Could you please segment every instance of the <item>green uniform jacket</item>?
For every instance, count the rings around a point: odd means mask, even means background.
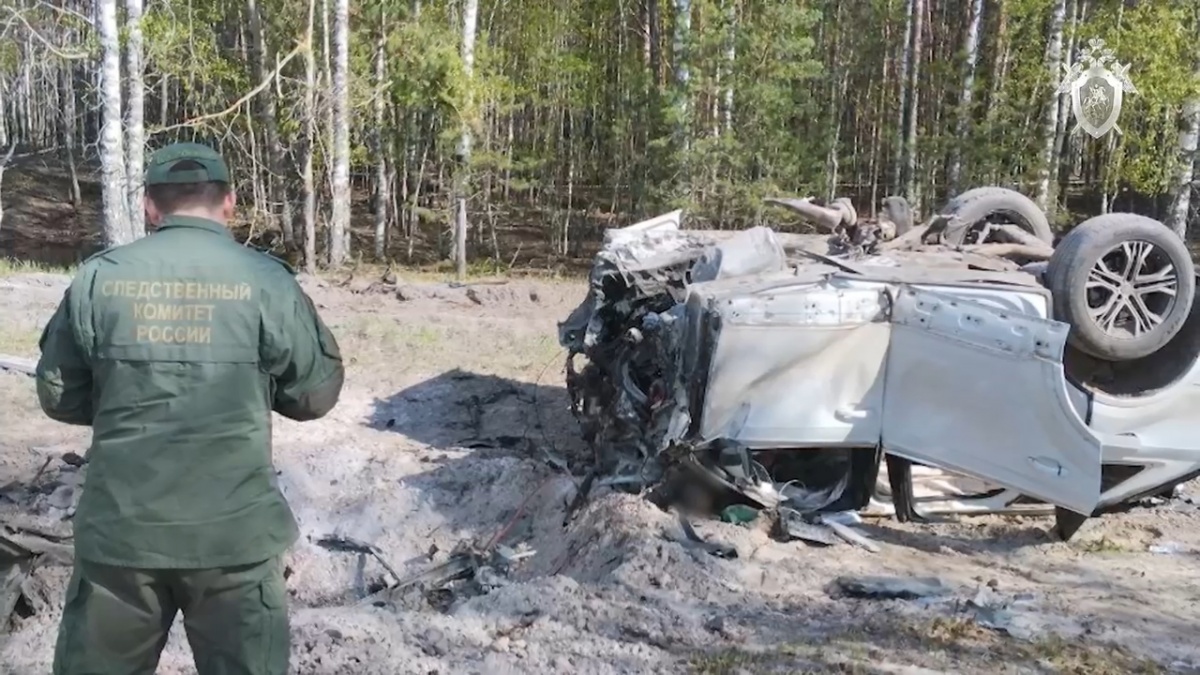
[[[338,345],[284,262],[237,244],[219,222],[172,215],[155,234],[96,255],[83,264],[41,337],[36,387],[42,409],[54,420],[93,428],[87,478],[74,520],[76,555],[97,563],[140,568],[209,568],[255,563],[284,552],[299,537],[296,522],[277,485],[271,458],[271,410],[300,421],[320,418],[335,406],[345,376]]]

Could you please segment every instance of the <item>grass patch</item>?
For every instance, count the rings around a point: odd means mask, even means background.
[[[390,271],[399,281],[434,283],[449,283],[457,280],[453,265],[449,263],[420,266],[400,266],[364,262],[354,263],[340,269],[318,269],[317,276],[330,281],[344,280],[348,274],[364,278],[381,278]],[[586,274],[571,271],[516,268],[498,271],[491,264],[477,264],[467,269],[466,283],[509,281],[516,279],[527,279],[552,283],[558,281],[565,283],[574,283],[586,279]],[[43,273],[73,276],[78,271],[78,265],[55,265],[34,261],[0,258],[0,278],[24,274]]]
[[[954,672],[988,672],[1005,673],[1047,671],[1067,675],[1157,675],[1165,672],[1161,666],[1119,647],[1049,636],[1032,642],[1020,641],[981,627],[970,619],[958,617],[939,618],[924,622],[902,623],[893,620],[847,629],[831,635],[815,637],[809,642],[780,645],[759,651],[731,648],[695,655],[689,661],[690,671],[699,675],[732,675],[742,673],[832,673],[865,674],[896,672],[896,667],[907,666]]]
[[[1124,542],[1116,541],[1105,536],[1098,537],[1100,538],[1081,540],[1075,543],[1071,544],[1072,548],[1089,553],[1125,553],[1134,552],[1133,548]]]
[[[439,372],[454,369],[494,375],[535,377],[542,373],[553,376],[564,354],[555,336],[525,324],[495,320],[463,318],[413,321],[389,316],[355,315],[337,321],[329,320],[331,330],[335,333],[344,356],[359,368],[373,370],[385,367],[391,374]]]
[[[25,326],[0,323],[0,353],[17,356],[34,358],[39,354],[38,344],[40,337],[40,331]]]
[[[953,653],[988,653],[998,662],[1048,666],[1055,672],[1064,675],[1154,675],[1164,672],[1163,668],[1153,661],[1136,656],[1124,648],[1107,644],[1090,644],[1082,640],[1070,640],[1054,635],[1049,635],[1030,642],[1012,639],[982,627],[968,617],[936,618],[926,624],[910,627],[907,634],[917,642]]]
[[[34,261],[18,260],[10,258],[0,258],[0,278],[18,275],[38,273],[74,275],[77,266],[55,266]]]
[[[341,269],[318,269],[317,276],[330,281],[343,280],[349,275],[366,279],[381,279],[389,272],[400,281],[420,283],[448,283],[458,281],[453,263],[445,262],[429,265],[410,266],[406,265],[391,265],[362,261],[349,264]],[[525,279],[547,282],[577,283],[587,278],[586,270],[582,272],[573,270],[516,268],[498,268],[487,261],[482,261],[468,267],[465,283],[508,281],[516,279]]]

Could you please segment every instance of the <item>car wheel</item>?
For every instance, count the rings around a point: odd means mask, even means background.
[[[900,196],[890,196],[883,199],[882,207],[883,217],[895,225],[895,236],[900,236],[912,229],[914,223],[910,205],[906,199]]]
[[[1049,244],[1053,243],[1053,234],[1046,215],[1031,199],[1016,191],[998,187],[982,187],[969,190],[955,197],[943,208],[941,215],[945,217],[946,225],[942,237],[945,243],[956,246],[984,242],[978,240],[987,222],[1014,224]]]
[[[1181,330],[1190,313],[1195,292],[1194,265],[1185,243],[1165,225],[1148,217],[1125,213],[1111,213],[1088,219],[1066,234],[1050,258],[1046,274],[1047,284],[1052,294],[1055,318],[1071,325],[1068,341],[1079,350],[1102,360],[1125,361],[1144,357],[1162,348]]]

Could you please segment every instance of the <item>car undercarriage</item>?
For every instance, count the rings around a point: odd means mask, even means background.
[[[593,447],[595,483],[644,492],[657,503],[713,512],[738,502],[774,512],[782,523],[808,523],[844,511],[916,521],[939,514],[1056,513],[1059,535],[1069,538],[1086,518],[1166,490],[1200,472],[1200,433],[1188,412],[1200,405],[1195,390],[1200,343],[1191,260],[1181,242],[1160,223],[1132,214],[1108,214],[1077,226],[1056,245],[1044,216],[1021,194],[999,188],[979,188],[962,194],[924,224],[916,225],[904,200],[890,197],[876,218],[861,218],[847,199],[827,204],[798,199],[767,200],[815,225],[818,234],[781,233],[763,226],[735,232],[681,229],[681,211],[609,232],[592,269],[587,297],[559,327],[560,342],[568,349],[567,384],[584,439]]]

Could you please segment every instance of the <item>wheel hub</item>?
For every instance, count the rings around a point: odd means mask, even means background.
[[[1138,338],[1155,330],[1164,320],[1174,306],[1178,283],[1178,275],[1168,255],[1151,242],[1140,240],[1122,242],[1105,253],[1096,262],[1088,274],[1087,293],[1089,309],[1092,319],[1103,332],[1112,337],[1126,339]]]

